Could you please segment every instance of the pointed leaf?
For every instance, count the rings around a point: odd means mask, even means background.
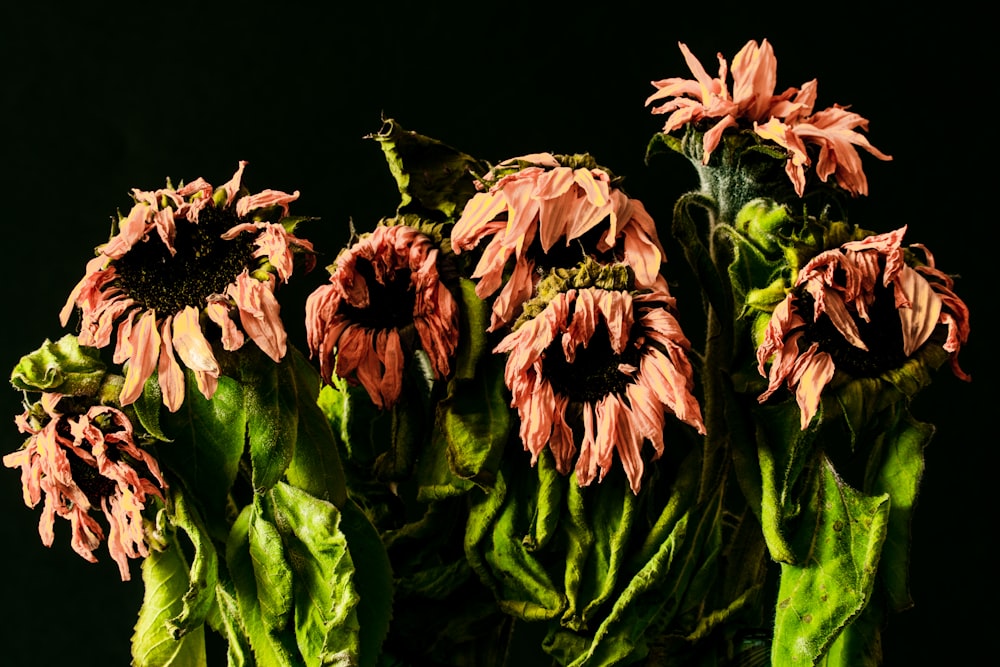
[[[231,581],[220,579],[216,587],[217,615],[211,625],[212,629],[221,634],[227,641],[227,667],[249,667],[253,665],[252,651],[246,629],[243,624],[236,595],[235,588]]]
[[[885,585],[890,610],[899,611],[913,606],[908,584],[909,570],[912,514],[924,468],[923,450],[934,434],[934,426],[916,421],[907,414],[887,436],[883,446],[886,452],[873,489],[873,493],[886,493],[892,499],[886,541],[883,548],[880,575]]]
[[[486,302],[475,293],[476,283],[464,277],[459,277],[459,294],[461,298],[459,344],[456,356],[454,377],[462,380],[474,378],[478,362],[487,348],[486,330],[489,324],[489,310]]]
[[[197,498],[203,518],[213,536],[222,541],[228,532],[227,500],[237,475],[240,460],[246,445],[246,418],[242,386],[231,377],[220,376],[217,389],[211,400],[205,399],[197,388],[194,375],[189,369],[186,373],[186,388],[185,401],[177,412],[164,414],[162,424],[172,443],[160,448],[158,453],[161,464],[182,480],[187,489],[197,489]]]
[[[484,166],[473,158],[437,140],[404,129],[394,120],[386,118],[380,131],[370,137],[380,143],[392,174],[396,180],[402,198],[397,212],[429,213],[436,211],[448,218],[456,216],[476,191],[472,174],[485,172]]]
[[[191,543],[194,554],[190,570],[188,590],[183,594],[181,612],[167,623],[174,637],[180,637],[193,630],[201,628],[215,603],[215,593],[218,571],[218,561],[215,547],[200,517],[182,493],[178,492],[175,487],[171,492],[173,503],[173,513],[171,520],[176,529],[183,530]]]
[[[446,444],[450,466],[456,476],[486,485],[492,483],[510,428],[509,398],[503,379],[503,360],[499,355],[488,364],[484,364],[477,376],[470,380],[453,379],[449,386],[449,394],[438,405],[438,423],[434,434],[443,436]],[[442,446],[437,441],[432,446]]]
[[[259,495],[253,506],[254,510],[250,517],[249,536],[249,545],[260,608],[261,620],[268,631],[279,631],[289,625],[292,612],[292,570],[285,552],[285,546],[275,525],[265,518]]]
[[[286,358],[289,362],[294,380],[294,389],[298,415],[296,439],[293,457],[286,472],[287,478],[292,485],[302,489],[315,496],[341,506],[346,502],[347,486],[344,472],[337,449],[337,443],[329,422],[318,403],[320,391],[318,374],[305,357],[295,348],[290,346]],[[293,391],[291,386],[284,391]]]
[[[252,481],[255,491],[260,492],[268,490],[283,477],[292,460],[298,428],[298,407],[294,374],[287,356],[280,364],[274,364],[261,355],[244,362],[241,376],[246,414],[252,467]]]

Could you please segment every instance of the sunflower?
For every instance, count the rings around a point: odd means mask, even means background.
[[[962,379],[970,379],[958,365],[957,354],[969,336],[969,312],[965,303],[953,292],[953,280],[934,266],[934,257],[920,245],[912,248],[923,251],[927,262],[909,266],[901,243],[906,226],[895,231],[844,244],[815,256],[799,272],[795,287],[774,310],[757,353],[758,371],[769,380],[767,389],[758,399],[764,403],[783,385],[794,391],[801,413],[801,428],[806,429],[818,410],[823,389],[830,383],[838,369],[852,377],[873,377],[900,366],[926,344],[937,343],[949,354],[953,372]]]
[[[240,187],[245,162],[241,162],[231,181],[216,189],[201,178],[179,188],[167,187],[153,191],[133,190],[134,206],[118,223],[117,233],[98,249],[98,255],[87,264],[85,275],[73,290],[59,315],[65,327],[75,306],[81,311],[80,345],[102,348],[110,345],[114,336],[114,363],[129,363],[119,402],[126,406],[139,398],[145,383],[156,370],[164,404],[175,412],[184,400],[184,375],[179,361],[194,372],[200,392],[210,399],[217,386],[220,369],[206,331],[219,338],[225,351],[241,349],[247,336],[272,359],[279,362],[286,352],[286,335],[274,294],[277,283],[290,279],[293,254],[306,251],[311,262],[312,244],[294,236],[279,220],[288,218],[288,204],[299,196],[268,189],[252,196]]]
[[[482,300],[501,290],[494,301],[490,330],[495,330],[513,321],[526,301],[531,298],[540,273],[550,268],[577,264],[586,253],[610,261],[625,261],[633,267],[637,286],[641,288],[663,285],[659,272],[665,257],[654,222],[640,201],[628,197],[616,186],[610,172],[598,167],[590,156],[556,156],[545,153],[529,155],[504,161],[483,179],[487,182],[496,181],[484,192],[479,192],[470,199],[452,230],[451,241],[456,254],[473,249],[485,238],[489,238],[471,278],[477,280],[476,293]],[[513,267],[505,282],[505,272],[512,256]]]
[[[428,235],[413,226],[383,224],[342,252],[331,269],[330,282],[312,293],[306,303],[306,329],[311,354],[319,357],[321,375],[328,384],[334,374],[362,385],[378,408],[389,408],[398,400],[402,387],[403,368],[409,353],[419,347],[426,353],[436,378],[448,376],[458,341],[458,306],[454,297],[440,279],[438,264],[440,250]]]
[[[134,443],[132,424],[123,412],[108,406],[93,406],[81,414],[62,414],[58,408],[62,395],[55,393],[44,393],[39,403],[39,415],[28,409],[15,420],[20,431],[30,436],[21,449],[3,457],[4,466],[11,468],[21,468],[24,503],[33,508],[45,497],[39,527],[42,542],[48,547],[53,543],[55,516],[70,520],[72,528],[71,544],[74,551],[90,562],[97,562],[93,552],[105,538],[104,530],[93,514],[100,509],[109,524],[108,549],[119,568],[122,581],[129,580],[128,559],[148,556],[141,514],[151,496],[162,500],[166,484],[153,457]]]
[[[618,453],[633,492],[639,493],[644,466],[641,451],[644,441],[650,441],[657,459],[664,451],[663,431],[668,413],[704,433],[700,407],[692,393],[693,377],[687,354],[690,346],[674,314],[674,300],[667,292],[658,290],[633,291],[584,287],[557,292],[536,316],[524,320],[496,346],[494,353],[508,353],[504,378],[520,418],[520,437],[534,464],[540,452],[549,446],[559,471],[566,475],[574,466],[577,480],[582,487],[604,477],[613,464],[614,452]]]

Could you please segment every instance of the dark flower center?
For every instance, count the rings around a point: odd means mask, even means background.
[[[607,233],[607,217],[602,222],[596,225],[582,235],[572,240],[567,244],[565,239],[559,238],[547,252],[543,251],[539,238],[537,234],[527,249],[526,256],[533,260],[539,273],[546,273],[552,269],[566,268],[576,266],[589,255],[599,262],[607,263],[615,260],[613,249],[603,252],[598,252],[597,247],[601,237]]]
[[[76,454],[70,451],[67,455],[73,480],[94,507],[100,507],[102,499],[113,496],[116,490],[116,482],[101,475],[95,467],[79,458]]]
[[[369,297],[369,305],[363,309],[342,301],[339,312],[346,318],[365,328],[377,330],[390,329],[401,329],[413,323],[413,314],[415,303],[415,293],[411,280],[411,270],[407,268],[397,268],[388,283],[384,284],[377,279],[371,261],[359,257],[355,264],[355,271],[366,281]]]
[[[848,342],[826,314],[822,314],[807,327],[803,337],[806,347],[814,342],[818,343],[821,350],[830,354],[837,369],[842,370],[855,377],[876,377],[888,370],[900,367],[906,359],[903,349],[902,327],[894,299],[894,286],[883,286],[881,274],[874,287],[875,299],[868,309],[870,321],[865,321],[857,317],[853,318],[862,339],[867,347],[867,351],[858,348]],[[813,316],[814,298],[804,292],[800,299],[799,311],[807,321]]]
[[[549,345],[544,352],[543,375],[551,384],[554,390],[576,402],[595,402],[611,393],[622,394],[630,383],[634,382],[633,376],[620,372],[619,365],[623,363],[638,367],[640,358],[639,350],[631,344],[619,355],[612,350],[607,327],[603,324],[597,327],[587,346],[577,345],[574,362],[567,361],[559,337]]]
[[[254,250],[255,233],[242,233],[232,240],[222,240],[221,235],[236,225],[250,220],[238,218],[232,209],[208,205],[199,211],[199,222],[191,223],[182,218],[178,218],[174,243],[176,253],[172,257],[166,245],[151,235],[146,241],[135,244],[125,255],[114,262],[118,285],[127,295],[145,308],[164,314],[176,313],[188,306],[203,308],[207,297],[224,292],[242,271],[249,267]]]

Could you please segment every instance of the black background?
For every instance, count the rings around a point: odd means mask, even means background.
[[[914,405],[916,417],[937,424],[914,524],[913,563],[915,608],[892,619],[885,638],[885,664],[983,664],[995,641],[995,575],[987,549],[997,522],[987,398],[995,396],[986,295],[996,254],[996,207],[987,205],[996,181],[993,165],[995,60],[980,37],[986,19],[951,1],[945,14],[853,15],[831,2],[803,14],[801,6],[650,5],[640,9],[621,2],[549,9],[541,2],[469,3],[457,12],[428,4],[401,9],[384,4],[313,8],[286,2],[223,5],[147,4],[56,8],[9,2],[0,12],[2,226],[4,237],[0,368],[12,368],[20,356],[63,334],[56,316],[96,245],[106,240],[111,214],[130,207],[129,190],[202,177],[217,185],[229,179],[241,158],[250,161],[244,181],[252,191],[270,188],[303,193],[292,212],[322,218],[301,232],[320,248],[323,267],[346,240],[349,220],[362,232],[396,208],[396,189],[377,144],[362,137],[379,129],[381,115],[491,162],[534,151],[589,152],[625,179],[628,193],[642,200],[666,234],[673,199],[696,184],[694,172],[680,156],[666,156],[645,167],[644,145],[663,123],[642,107],[653,79],[689,75],[676,43],[685,41],[713,75],[716,51],[730,58],[749,39],[769,39],[777,50],[779,90],[819,78],[818,108],[845,103],[871,120],[869,138],[895,160],[885,164],[863,154],[872,194],[855,202],[851,220],[881,233],[908,224],[907,241],[929,244],[943,270],[962,274],[957,289],[973,310],[973,335],[960,360],[976,380],[968,386],[944,371]],[[38,513],[22,506],[17,471],[0,471],[0,515],[4,520],[0,590],[0,665],[127,665],[131,630],[142,594],[138,567],[125,585],[102,545],[92,566],[70,551],[67,525],[57,524],[56,545],[47,550],[37,538]],[[292,340],[302,346],[301,306],[306,295],[326,278],[321,272],[294,277],[282,299]],[[13,389],[1,395],[0,414],[11,415],[1,450],[14,451],[22,441],[12,421],[21,400]],[[667,239],[669,279],[682,275],[680,251]]]

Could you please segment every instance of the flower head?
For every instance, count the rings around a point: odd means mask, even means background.
[[[165,406],[175,412],[184,399],[184,377],[179,361],[194,371],[200,391],[209,398],[215,393],[220,369],[203,325],[214,322],[224,350],[239,350],[248,335],[268,356],[278,362],[286,351],[286,336],[273,292],[277,283],[291,277],[293,253],[313,251],[310,243],[295,237],[283,225],[270,221],[288,215],[288,204],[299,195],[267,190],[251,196],[240,189],[245,162],[241,162],[231,181],[216,189],[201,178],[179,188],[167,187],[152,192],[133,190],[134,207],[118,224],[118,232],[98,250],[98,255],[88,263],[85,276],[72,291],[59,317],[65,326],[75,306],[81,310],[80,345],[103,348],[115,338],[114,363],[129,363],[120,399],[123,406],[134,402],[142,392],[144,383],[156,370]]]
[[[733,89],[731,94],[727,84],[728,65],[721,53],[717,56],[720,64],[718,77],[713,80],[683,42],[679,46],[695,79],[669,78],[651,83],[658,90],[646,99],[646,104],[662,100],[667,101],[651,110],[655,114],[669,114],[662,131],[668,133],[683,127],[698,124],[704,126],[702,160],[706,165],[728,127],[750,131],[760,138],[774,142],[788,153],[785,169],[799,196],[804,193],[806,168],[816,163],[816,175],[825,183],[832,174],[839,186],[854,195],[868,195],[867,183],[856,147],[860,147],[881,160],[892,159],[877,149],[856,129],[867,130],[868,120],[838,105],[813,113],[817,88],[816,80],[809,81],[800,88],[791,87],[775,95],[777,62],[771,45],[765,40],[759,45],[751,39],[734,58],[732,67]]]
[[[128,559],[144,557],[149,553],[144,537],[142,513],[150,496],[163,499],[162,491],[166,486],[155,459],[135,444],[132,425],[124,413],[112,407],[94,406],[79,415],[63,415],[57,408],[62,395],[48,392],[41,398],[42,415],[27,410],[15,420],[20,431],[30,436],[21,449],[3,457],[5,467],[21,469],[24,504],[33,508],[45,497],[38,531],[46,547],[53,543],[55,517],[60,516],[70,521],[72,528],[72,548],[89,562],[97,562],[93,552],[105,538],[105,530],[93,515],[98,508],[103,512],[109,527],[107,539],[109,552],[117,564],[123,581],[129,579]]]
[[[637,287],[645,288],[663,284],[659,272],[665,256],[654,223],[640,201],[629,198],[614,185],[610,173],[595,166],[565,166],[552,154],[535,154],[502,162],[485,180],[490,181],[497,172],[503,174],[488,190],[474,195],[453,228],[451,238],[456,254],[474,248],[486,237],[491,237],[472,275],[477,280],[476,293],[483,299],[501,290],[494,302],[490,331],[495,330],[516,318],[520,308],[531,296],[540,271],[557,266],[574,265],[582,259],[578,250],[627,262],[634,270]],[[512,256],[514,260],[512,272],[504,284],[504,273]],[[567,248],[572,260],[566,262]]]
[[[558,292],[537,315],[524,321],[495,348],[495,353],[508,353],[504,377],[520,417],[520,437],[534,464],[540,452],[548,445],[562,474],[568,473],[576,456],[575,473],[581,487],[603,477],[612,466],[616,450],[634,492],[639,493],[644,465],[641,453],[643,442],[650,441],[657,457],[664,451],[663,430],[668,412],[704,433],[699,405],[692,394],[692,369],[686,355],[690,346],[674,315],[674,299],[664,291],[634,292],[586,287]]]
[[[969,335],[969,313],[965,303],[953,293],[953,280],[935,267],[932,255],[924,249],[926,264],[909,266],[901,242],[906,226],[889,233],[868,237],[822,253],[810,260],[799,272],[795,289],[776,307],[757,352],[758,370],[770,380],[767,390],[758,398],[763,403],[783,384],[794,390],[801,412],[801,428],[805,429],[817,411],[822,391],[838,369],[856,377],[872,377],[899,366],[929,341],[939,342],[950,355],[953,372],[962,379],[970,379],[958,366],[957,354]],[[770,371],[765,371],[765,363],[771,359]],[[944,337],[937,337],[939,326]]]
[[[318,355],[322,377],[329,383],[333,373],[362,385],[378,408],[388,408],[397,401],[401,391],[406,352],[419,346],[428,356],[436,377],[447,376],[458,342],[458,306],[451,293],[441,282],[438,266],[440,252],[429,236],[408,225],[382,225],[340,254],[332,268],[330,282],[312,293],[306,303],[306,328],[311,355]]]

